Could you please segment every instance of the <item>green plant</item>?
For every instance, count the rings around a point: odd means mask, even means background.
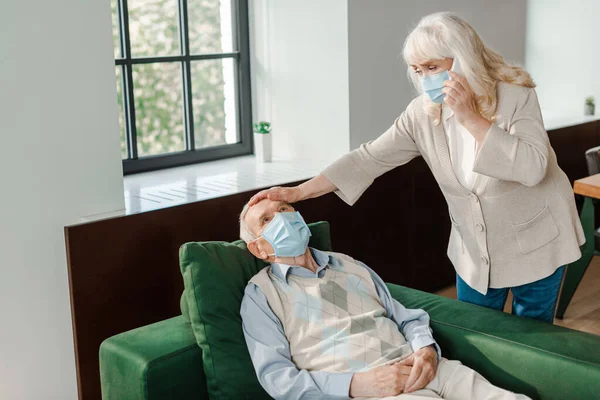
[[[595,100],[593,96],[590,96],[585,99],[585,104],[589,106],[594,106],[595,104]]]
[[[270,123],[266,121],[261,121],[253,124],[253,129],[254,133],[261,134],[269,134],[271,131],[271,123]]]

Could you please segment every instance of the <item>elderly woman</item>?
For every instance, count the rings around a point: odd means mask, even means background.
[[[323,195],[333,191],[351,206],[378,176],[419,156],[425,159],[439,185],[448,204],[452,225],[447,253],[457,272],[457,295],[460,300],[499,310],[503,309],[509,289],[513,292],[513,314],[552,322],[565,264],[575,261],[581,256],[579,248],[585,240],[578,216],[570,183],[558,164],[544,127],[533,81],[523,68],[509,64],[496,52],[485,45],[477,33],[466,21],[450,13],[438,13],[423,18],[406,40],[403,53],[410,79],[421,93],[383,135],[335,161],[318,176],[296,187],[270,189],[255,195],[250,204],[264,198],[294,202]]]

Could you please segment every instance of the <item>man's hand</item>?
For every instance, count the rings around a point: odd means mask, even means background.
[[[350,397],[382,397],[395,396],[403,392],[408,378],[412,368],[407,366],[397,363],[392,365],[386,365],[375,368],[367,372],[354,374],[350,387]]]
[[[420,349],[407,358],[399,362],[397,365],[408,366],[413,367],[405,384],[404,392],[409,393],[421,389],[434,379],[437,369],[438,359],[436,349],[432,346],[428,346]]]

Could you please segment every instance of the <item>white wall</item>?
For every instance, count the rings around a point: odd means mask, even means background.
[[[415,95],[413,88],[406,76],[406,67],[401,57],[403,42],[407,35],[416,25],[421,17],[434,12],[445,11],[457,12],[472,24],[487,44],[498,51],[508,60],[524,64],[525,40],[526,2],[521,0],[508,0],[504,1],[492,0],[436,0],[418,1],[378,0],[349,0],[348,16],[349,20],[350,110],[350,148],[356,148],[362,143],[377,137],[387,129],[405,108]]]
[[[433,12],[444,11],[456,11],[471,22],[486,42],[504,55],[506,59],[523,65],[525,58],[525,38],[526,2],[518,0],[500,2],[493,0],[429,0],[425,2],[409,2],[393,0],[337,0],[331,1],[257,0],[252,2],[250,11],[253,108],[254,119],[267,119],[273,122],[274,154],[276,158],[291,159],[315,159],[332,160],[342,153],[378,136],[389,127],[414,96],[414,91],[406,76],[406,69],[401,57],[402,44],[406,36],[421,17]]]
[[[348,69],[347,0],[257,0],[250,2],[251,56],[253,103],[253,118],[270,120],[273,124],[273,153],[275,159],[300,159],[331,160],[349,150]]]
[[[600,106],[600,80],[597,76],[600,65],[600,50],[598,24],[600,13],[600,2],[596,0],[565,1],[561,0],[529,0],[527,14],[526,65],[537,84],[537,92],[544,116],[552,119],[579,116],[583,115],[585,97],[592,95],[596,98],[596,115]]]
[[[0,10],[0,183],[0,399],[65,400],[76,399],[76,380],[63,226],[79,221],[82,216],[118,210],[124,208],[111,28],[110,1],[32,0],[28,1],[3,1]]]

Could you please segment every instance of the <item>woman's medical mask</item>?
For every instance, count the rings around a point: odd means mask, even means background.
[[[443,88],[444,88],[443,83],[451,78],[447,70],[437,74],[420,77],[420,82],[422,90],[428,95],[432,102],[439,104],[442,104],[445,96],[442,92]]]
[[[305,222],[299,212],[283,212],[276,215],[263,230],[261,235],[273,248],[274,253],[268,256],[285,257],[296,257],[304,254],[308,245],[311,234],[310,230]]]

